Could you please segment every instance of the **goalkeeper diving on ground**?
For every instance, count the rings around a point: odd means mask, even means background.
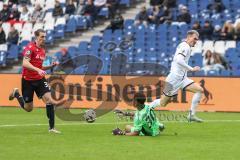
[[[156,136],[160,134],[164,129],[164,125],[160,123],[154,112],[155,107],[159,106],[154,104],[156,103],[151,103],[148,105],[145,104],[146,98],[146,96],[142,93],[139,92],[134,95],[133,104],[133,106],[138,110],[134,113],[132,113],[132,116],[134,116],[134,124],[132,125],[127,125],[126,124],[125,131],[123,131],[119,128],[114,129],[112,132],[113,135],[117,135],[136,136],[140,136],[138,135],[147,136]],[[128,115],[131,113],[127,112]]]

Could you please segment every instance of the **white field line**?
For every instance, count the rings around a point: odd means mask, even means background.
[[[81,122],[79,123],[58,123],[55,125],[60,126],[71,126],[88,125],[106,125],[123,124],[128,124],[132,122],[120,122],[116,123],[118,122],[101,123],[87,123]],[[1,123],[0,128],[9,127],[23,127],[40,126],[46,126],[49,124],[45,123],[47,124],[2,124]],[[236,122],[240,122],[240,120],[205,120],[204,123],[224,123],[226,122],[231,123]],[[163,123],[189,123],[186,121],[160,121]]]

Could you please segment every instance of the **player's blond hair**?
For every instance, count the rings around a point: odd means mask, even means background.
[[[195,30],[190,30],[187,32],[187,36],[190,36],[194,34],[198,36],[199,38],[199,33]]]

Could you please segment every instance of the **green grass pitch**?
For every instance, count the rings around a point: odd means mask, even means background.
[[[48,133],[48,128],[45,109],[34,109],[32,113],[28,113],[18,108],[12,108],[0,107],[0,160],[84,160],[124,160],[128,159],[135,160],[157,160],[155,159],[165,160],[238,160],[240,156],[239,148],[240,144],[240,113],[199,113],[198,116],[208,121],[200,124],[196,123],[179,122],[167,121],[163,122],[166,128],[162,134],[156,137],[139,137],[113,136],[110,131],[116,126],[113,112],[98,118],[96,122],[92,124],[80,122],[70,122],[62,121],[57,118],[56,127],[63,133],[59,135]],[[161,112],[168,114],[185,114],[187,113],[167,112]],[[127,121],[122,120],[119,126],[123,127]],[[80,112],[80,110],[75,110],[72,112]],[[173,135],[176,131],[179,135]]]

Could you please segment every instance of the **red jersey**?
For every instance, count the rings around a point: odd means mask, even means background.
[[[29,62],[34,66],[40,69],[42,69],[42,65],[44,60],[46,56],[45,50],[42,48],[37,47],[35,42],[30,42],[25,48],[22,54],[24,55],[22,56],[31,60]],[[38,72],[32,70],[26,69],[28,68],[23,67],[22,75],[25,80],[39,80],[43,78],[43,76],[39,75]]]

